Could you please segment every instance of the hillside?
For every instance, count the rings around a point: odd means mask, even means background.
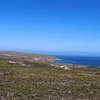
[[[100,100],[100,70],[96,68],[80,68],[72,70],[65,70],[58,68],[51,67],[50,65],[41,63],[33,63],[32,66],[23,66],[15,64],[9,64],[2,62],[0,64],[0,100]]]

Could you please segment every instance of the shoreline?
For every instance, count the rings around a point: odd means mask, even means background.
[[[56,56],[56,59],[53,59],[51,62],[51,63],[63,65],[70,65],[75,66],[86,67],[90,68],[88,67],[93,68],[100,68],[100,65],[94,65],[90,64],[92,65],[86,64],[88,65],[84,64],[80,64],[76,63],[77,64],[73,63],[75,64],[71,63],[64,62],[66,63],[62,62],[59,61],[64,60]]]

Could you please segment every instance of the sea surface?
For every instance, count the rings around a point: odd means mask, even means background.
[[[81,56],[56,56],[58,59],[54,61],[58,63],[71,64],[76,64],[90,67],[100,67],[100,57],[95,57]]]

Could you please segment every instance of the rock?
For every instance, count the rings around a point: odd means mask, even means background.
[[[0,76],[4,75],[4,73],[0,72]]]

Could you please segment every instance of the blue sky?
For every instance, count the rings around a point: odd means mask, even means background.
[[[27,51],[48,52],[58,52],[66,54],[70,53],[77,54],[91,54],[100,55],[100,1],[98,0],[1,0],[0,3],[0,50],[10,50]]]

